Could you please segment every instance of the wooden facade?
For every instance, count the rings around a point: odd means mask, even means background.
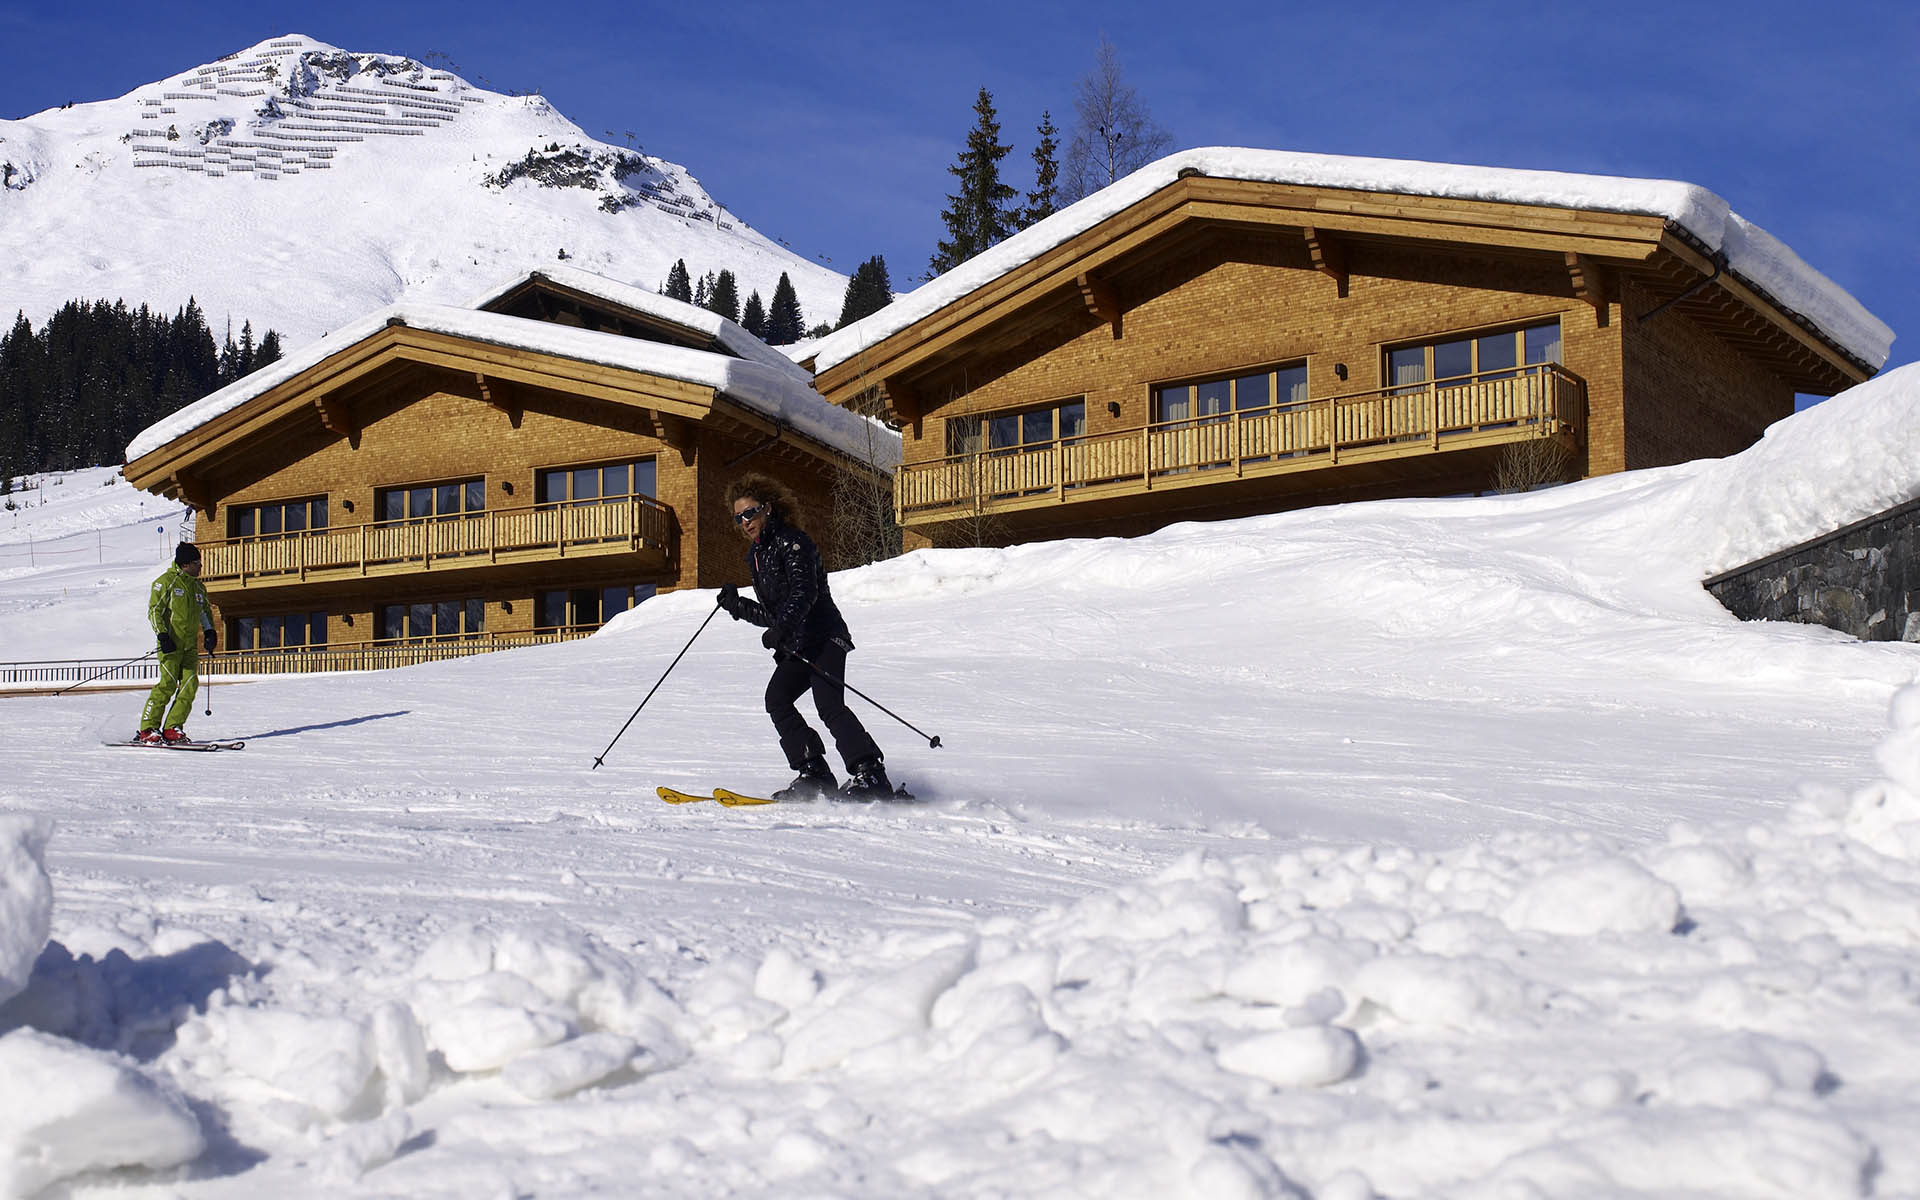
[[[1831,394],[1871,375],[1874,369],[1726,271],[1675,224],[1656,216],[1216,178],[1190,173],[816,373],[815,388],[835,403],[885,412],[905,433],[895,503],[909,547],[1146,532],[1176,520],[1228,517],[1344,500],[1480,492],[1532,462],[1565,479],[1735,453],[1794,408],[1796,393]]]
[[[533,277],[493,300],[486,339],[398,317],[125,465],[134,485],[190,503],[207,587],[222,627],[221,671],[274,671],[297,659],[315,669],[361,669],[578,636],[657,591],[747,582],[742,546],[721,493],[737,474],[756,469],[784,480],[813,519],[824,524],[837,472],[872,469],[723,388],[565,353],[535,327],[548,322],[724,357],[713,335]],[[807,402],[805,375],[790,367],[794,393]],[[517,342],[498,333],[525,325],[529,335]]]

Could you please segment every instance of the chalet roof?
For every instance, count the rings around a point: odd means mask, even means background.
[[[596,298],[613,306],[670,323],[712,341],[732,356],[785,370],[804,383],[811,377],[787,353],[770,346],[735,322],[709,310],[633,285],[575,268],[544,266],[515,275],[475,297],[466,307],[481,310],[524,286],[546,281],[561,289]]]
[[[142,431],[125,449],[129,464],[281,385],[394,324],[478,342],[621,369],[708,387],[818,442],[889,472],[899,463],[900,435],[876,422],[829,404],[808,386],[806,373],[792,365],[744,358],[510,316],[440,305],[403,303],[380,310],[301,347],[285,357],[185,407]]]
[[[1310,187],[1494,202],[1663,217],[1712,254],[1724,254],[1728,269],[1789,313],[1806,320],[1839,347],[1876,371],[1888,359],[1893,331],[1844,290],[1802,260],[1785,244],[1733,211],[1719,195],[1685,182],[1238,148],[1187,150],[1161,159],[1006,239],[871,315],[823,338],[813,350],[813,367],[822,373],[1030,262],[1188,175]]]

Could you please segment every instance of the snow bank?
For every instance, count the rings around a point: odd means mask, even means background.
[[[93,1170],[124,1167],[166,1168],[194,1160],[205,1147],[197,1122],[179,1095],[115,1058],[33,1030],[17,1030],[0,1037],[0,1171],[0,1197],[28,1197],[55,1182]]]
[[[34,963],[48,939],[53,895],[42,858],[51,832],[51,821],[35,815],[0,814],[0,1005],[26,988]]]

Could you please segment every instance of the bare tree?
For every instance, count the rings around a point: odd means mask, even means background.
[[[832,504],[827,535],[839,567],[857,566],[898,556],[902,549],[901,530],[895,520],[892,476],[880,466],[882,441],[881,408],[877,390],[870,390],[852,405],[852,410],[867,418],[864,445],[858,452],[834,465],[832,477]]]
[[[1495,467],[1494,491],[1502,493],[1524,492],[1536,488],[1565,482],[1572,466],[1572,453],[1563,442],[1549,438],[1531,438],[1506,445],[1501,451]]]
[[[1068,204],[1104,187],[1172,150],[1173,136],[1154,121],[1133,87],[1124,80],[1114,45],[1102,34],[1096,50],[1095,68],[1076,83],[1075,120],[1061,172],[1061,201]]]

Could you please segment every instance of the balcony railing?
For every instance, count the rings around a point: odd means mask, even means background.
[[[951,456],[930,462],[902,465],[896,477],[896,511],[901,524],[942,519],[960,512],[991,511],[1107,496],[1113,493],[1328,468],[1362,459],[1422,455],[1557,435],[1578,436],[1584,415],[1585,387],[1582,379],[1554,363],[1314,400],[1153,423],[1131,429]]]
[[[550,644],[590,636],[595,627],[570,627],[517,633],[349,643],[325,646],[225,651],[201,655],[198,669],[203,680],[230,680],[264,675],[375,670],[416,665],[535,645]],[[22,691],[146,689],[157,679],[159,666],[153,656],[132,661],[79,659],[0,663],[0,687]]]
[[[671,554],[675,523],[672,509],[648,496],[493,510],[447,517],[406,519],[200,543],[203,557],[201,580],[210,589],[348,579],[355,577],[622,553],[651,552],[663,567]]]

